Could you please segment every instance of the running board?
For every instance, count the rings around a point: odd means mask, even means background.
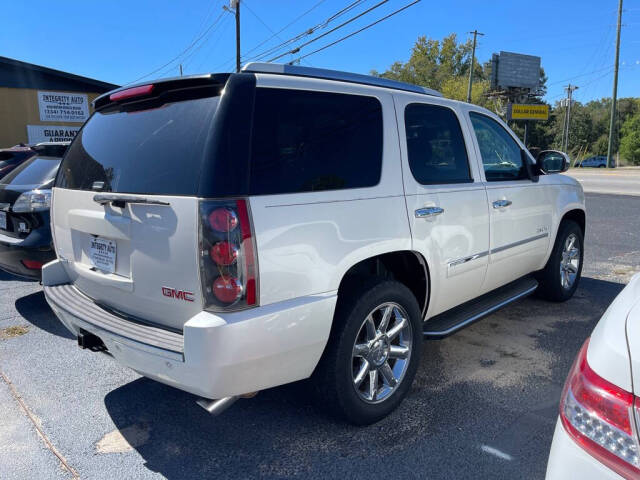
[[[425,322],[423,329],[424,339],[441,339],[446,337],[515,301],[531,294],[536,290],[538,283],[532,276],[526,276],[452,309],[433,317]]]

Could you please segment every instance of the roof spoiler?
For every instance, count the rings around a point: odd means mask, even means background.
[[[160,101],[179,100],[176,96],[180,92],[188,93],[185,98],[219,94],[220,90],[226,83],[231,74],[227,73],[212,74],[178,77],[148,82],[139,83],[119,88],[106,93],[96,98],[93,102],[93,106],[96,111],[114,108],[127,104],[128,108],[136,109],[136,104],[145,105],[152,101],[156,103]]]

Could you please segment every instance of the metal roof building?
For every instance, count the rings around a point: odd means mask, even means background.
[[[44,141],[71,140],[92,111],[91,104],[92,100],[101,94],[118,87],[117,85],[5,57],[0,56],[0,148],[22,143],[36,143]]]

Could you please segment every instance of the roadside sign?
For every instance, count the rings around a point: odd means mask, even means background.
[[[71,141],[80,129],[80,126],[58,126],[36,125],[27,125],[27,129],[28,143],[33,144],[43,142],[48,142]]]
[[[511,120],[548,120],[549,114],[549,106],[545,104],[541,105],[527,104],[509,104],[508,117]]]
[[[37,91],[40,117],[40,121],[45,122],[53,121],[68,122],[76,122],[81,123],[87,120],[89,116],[89,111],[88,96],[85,94],[62,92],[44,91]]]

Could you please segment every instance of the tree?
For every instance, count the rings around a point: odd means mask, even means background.
[[[472,51],[472,40],[462,43],[458,43],[456,34],[451,34],[442,40],[436,40],[421,35],[417,40],[412,48],[410,58],[406,63],[396,61],[385,71],[381,73],[374,70],[370,74],[423,86],[441,91],[448,98],[466,99],[467,80]],[[474,70],[474,87],[472,91],[472,98],[486,102],[483,95],[488,89],[487,73],[482,65],[476,59],[473,66]],[[460,96],[463,91],[465,96]]]
[[[640,112],[626,119],[622,126],[621,130],[620,155],[628,162],[635,165],[640,165]]]
[[[463,101],[467,100],[468,77],[451,77],[443,81],[440,91],[447,98]],[[485,94],[489,89],[489,82],[486,80],[475,80],[472,86],[471,102],[478,105],[489,107],[489,102]]]
[[[420,36],[413,45],[409,59],[405,62],[396,61],[382,74],[373,70],[370,74],[436,89],[449,99],[466,100],[468,77],[472,51],[472,41],[459,42],[455,33],[440,40]],[[572,105],[569,148],[570,157],[580,159],[593,155],[605,155],[607,151],[611,97],[584,103],[576,102]],[[614,151],[620,150],[627,161],[640,164],[638,145],[640,121],[636,119],[640,112],[640,98],[620,98],[617,107],[616,130],[620,135],[614,135]],[[561,148],[564,122],[566,109],[558,102],[550,108],[549,121],[529,121],[527,144],[544,150]],[[472,103],[485,107],[503,116],[506,106],[501,98],[492,99],[488,97],[491,62],[480,63],[476,58],[473,65],[474,73],[474,82],[472,90]],[[514,121],[509,124],[519,137],[523,138],[525,122]],[[541,67],[540,72],[540,95],[546,94],[547,75]],[[537,97],[529,100],[530,103],[545,103]]]

